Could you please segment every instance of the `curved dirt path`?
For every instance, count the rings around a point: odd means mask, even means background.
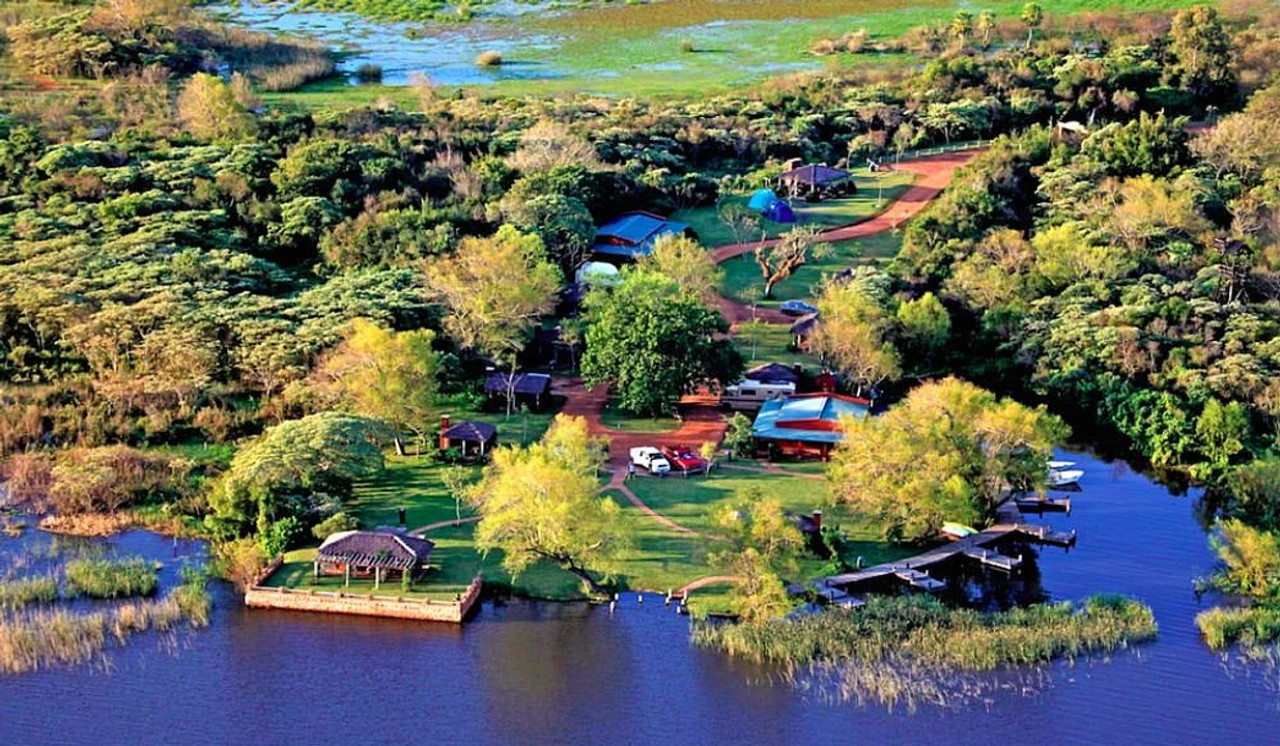
[[[865,221],[818,234],[817,240],[821,242],[836,242],[858,239],[895,229],[919,213],[950,184],[957,169],[969,163],[982,149],[972,149],[914,159],[891,165],[896,170],[918,174],[914,183],[884,211]],[[777,238],[768,240],[726,245],[711,249],[711,255],[716,264],[753,252],[760,246],[769,246],[777,243]],[[722,313],[731,324],[747,322],[753,318],[753,312],[749,306],[733,299],[720,296],[719,303]],[[768,324],[790,324],[794,320],[777,310],[756,308],[754,318]]]
[[[716,398],[706,392],[682,398],[678,408],[682,421],[679,427],[667,433],[632,433],[612,430],[603,423],[602,414],[608,399],[608,389],[602,386],[588,391],[579,378],[553,378],[552,393],[564,398],[563,414],[585,418],[590,434],[610,439],[608,463],[613,477],[602,490],[618,490],[636,507],[660,523],[678,532],[692,534],[696,532],[662,515],[643,502],[625,483],[630,448],[658,443],[696,447],[704,442],[720,443],[728,426],[718,409]],[[865,221],[819,234],[819,240],[829,242],[851,240],[894,229],[924,209],[951,181],[957,168],[966,164],[980,151],[975,149],[920,158],[895,164],[893,168],[917,174],[920,178],[883,212]],[[789,323],[793,320],[775,309],[752,309],[733,300],[721,297],[719,301],[724,316],[732,324],[742,323],[754,317],[770,324]],[[718,263],[754,251],[760,241],[719,247],[711,250],[711,256]],[[687,586],[680,591],[695,590],[699,583],[723,582],[734,578],[714,575]],[[764,471],[816,478],[820,476],[794,473],[773,466]],[[423,533],[453,522],[445,522],[414,530]]]

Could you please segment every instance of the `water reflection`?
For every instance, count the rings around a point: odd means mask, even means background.
[[[580,604],[486,603],[467,627],[244,609],[225,587],[218,587],[212,627],[183,635],[167,646],[143,636],[112,653],[112,670],[66,669],[0,679],[0,744],[83,743],[189,744],[276,743],[657,744],[791,744],[801,741],[980,744],[1034,741],[1036,745],[1183,741],[1236,746],[1267,742],[1280,723],[1273,665],[1225,659],[1204,647],[1192,622],[1205,603],[1192,593],[1191,578],[1208,570],[1214,560],[1199,522],[1199,490],[1177,497],[1137,473],[1087,454],[1069,454],[1087,472],[1070,517],[1049,514],[1042,520],[1080,533],[1079,545],[1070,551],[1044,547],[1012,583],[986,583],[977,569],[959,569],[951,597],[990,609],[1031,600],[1076,600],[1097,592],[1125,593],[1151,604],[1161,629],[1158,641],[1110,658],[965,679],[972,696],[958,708],[925,708],[913,715],[834,702],[820,687],[800,692],[771,678],[770,672],[690,647],[687,621],[651,597],[643,606],[626,596],[615,611]],[[133,531],[111,542],[124,551],[166,557],[166,575],[201,549]]]

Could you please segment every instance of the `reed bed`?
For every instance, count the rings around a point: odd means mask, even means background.
[[[58,581],[54,576],[38,576],[0,582],[0,610],[11,611],[22,609],[30,605],[41,603],[51,603],[57,600],[59,594]]]
[[[1196,623],[1209,646],[1216,651],[1237,643],[1246,648],[1262,648],[1267,644],[1280,639],[1280,608],[1268,605],[1228,608],[1216,607],[1201,613],[1196,617]]]
[[[778,620],[757,624],[698,623],[693,634],[695,644],[757,663],[779,667],[785,679],[798,684],[807,675],[834,688],[840,700],[877,701],[891,707],[942,704],[976,690],[983,684],[962,675],[1011,667],[1042,665],[1057,659],[1075,659],[1086,654],[1106,652],[1155,637],[1157,628],[1150,608],[1136,601],[1114,596],[1094,596],[1078,606],[1068,603],[1040,605],[995,613],[950,608],[930,597],[873,598],[860,610],[835,609],[794,620]]]
[[[184,623],[192,627],[206,627],[210,620],[211,602],[203,573],[184,573],[184,582],[164,599],[140,600],[108,610],[77,614],[67,610],[42,610],[15,615],[0,615],[0,673],[17,674],[51,667],[81,664],[102,657],[112,639],[121,644],[134,634],[150,630],[169,632]]]
[[[80,537],[102,537],[116,534],[135,525],[134,517],[126,511],[116,513],[87,513],[47,516],[40,521],[39,526],[42,530],[52,533]]]
[[[67,563],[65,567],[66,584],[68,596],[84,596],[101,599],[151,595],[158,588],[157,564],[142,558],[120,559],[80,559]]]

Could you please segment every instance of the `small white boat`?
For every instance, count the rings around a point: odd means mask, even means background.
[[[1047,464],[1047,468],[1052,471],[1060,471],[1069,469],[1075,465],[1075,462],[1069,461],[1049,461]]]
[[[1051,469],[1047,472],[1046,479],[1046,484],[1051,487],[1064,487],[1076,484],[1084,474],[1084,470],[1057,470]]]

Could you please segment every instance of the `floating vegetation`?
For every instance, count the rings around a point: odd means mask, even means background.
[[[53,666],[81,664],[101,656],[112,638],[122,644],[133,634],[149,630],[170,631],[185,623],[193,627],[203,627],[209,623],[212,604],[203,573],[189,569],[183,571],[183,583],[165,598],[156,600],[141,600],[125,604],[111,610],[80,614],[65,610],[45,610],[10,616],[0,616],[0,672],[13,674],[32,671]]]
[[[758,663],[781,666],[784,677],[796,684],[817,682],[834,690],[839,700],[860,702],[869,701],[912,709],[922,704],[945,705],[976,690],[980,685],[963,674],[1017,666],[1038,666],[1057,659],[1074,659],[1087,654],[1110,651],[1153,638],[1158,630],[1150,608],[1136,601],[1114,596],[1093,596],[1080,606],[1067,603],[1039,605],[994,613],[950,608],[930,597],[873,598],[860,610],[835,609],[798,619],[734,625],[699,623],[694,630],[694,643]]]
[[[9,611],[18,610],[37,603],[50,603],[57,600],[59,593],[57,578],[51,576],[38,576],[0,582],[0,610]]]
[[[1280,608],[1271,605],[1262,604],[1248,607],[1220,607],[1212,608],[1197,615],[1196,622],[1208,645],[1216,651],[1237,643],[1246,648],[1259,648],[1280,638]]]
[[[122,559],[79,559],[68,563],[65,567],[68,596],[86,596],[100,599],[150,595],[155,592],[158,582],[157,575],[159,564],[137,557]]]

